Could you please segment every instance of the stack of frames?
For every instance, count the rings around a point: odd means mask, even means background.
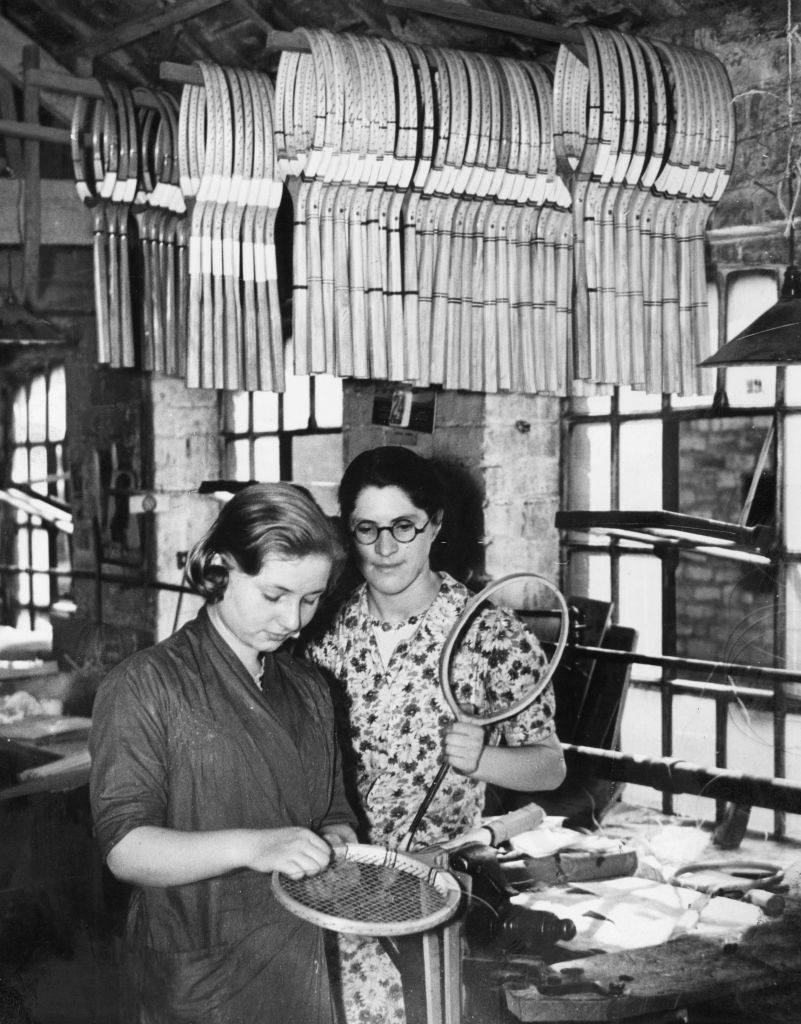
[[[266,75],[198,62],[205,86],[186,86],[181,99],[179,123],[181,181],[190,214],[189,253],[189,312],[186,378],[189,387],[258,391],[284,391],[284,340],[280,313],[273,227],[283,191],[282,181],[277,176],[274,141],[274,88]]]
[[[78,195],[92,211],[94,242],[94,286],[96,306],[98,362],[117,368],[136,367],[182,377],[185,373],[187,288],[187,261],[183,195],[179,186],[177,134],[178,110],[176,100],[166,92],[153,91],[152,106],[135,109],[130,89],[121,83],[105,83],[103,100],[76,99],[71,128],[72,157]],[[91,134],[91,148],[84,147],[85,134]]]
[[[179,106],[166,94],[155,95],[153,107],[136,112],[127,89],[109,83],[102,101],[77,100],[73,122],[73,156],[79,193],[93,211],[99,361],[183,376],[190,387],[282,392],[286,380],[274,237],[275,221],[285,186],[293,204],[293,369],[297,373],[398,381],[472,391],[570,394],[581,382],[628,385],[651,392],[695,393],[700,388],[698,365],[714,348],[706,305],[704,234],[709,216],[728,183],[734,152],[733,92],[722,64],[708,54],[605,30],[582,28],[583,47],[560,47],[553,75],[537,63],[314,30],[297,31],[307,50],[282,52],[274,88],[266,75],[197,62],[203,85],[185,85]],[[131,300],[127,237],[132,223],[141,243],[142,295]],[[81,145],[86,132],[94,138],[91,155]]]
[[[731,86],[722,64],[712,55],[605,30],[582,28],[586,61],[564,46],[558,53],[554,85],[554,138],[560,174],[571,186],[574,233],[574,379],[632,386],[652,392],[696,393],[701,385],[697,366],[715,347],[707,316],[704,233],[710,213],[726,187],[732,167],[735,140]]]
[[[276,81],[276,147],[294,206],[293,287],[295,372],[326,373],[480,391],[512,390],[566,393],[570,336],[571,242],[570,194],[558,177],[552,130],[552,88],[546,71],[536,64],[319,31],[304,31],[309,53],[283,52]]]

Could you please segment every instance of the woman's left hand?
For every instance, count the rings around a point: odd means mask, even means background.
[[[459,773],[468,776],[473,774],[477,769],[485,743],[484,727],[476,724],[461,722],[454,722],[445,728],[443,736],[443,751],[446,762]]]
[[[321,831],[321,836],[334,848],[347,844],[358,844],[358,839],[355,832],[352,827],[345,823],[326,825]]]

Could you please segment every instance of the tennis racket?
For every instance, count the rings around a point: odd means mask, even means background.
[[[439,680],[442,694],[456,721],[489,726],[511,718],[528,708],[543,692],[555,673],[565,649],[569,631],[569,613],[566,601],[560,590],[546,578],[530,571],[510,574],[492,582],[467,602],[462,612],[450,630],[439,659]],[[543,590],[556,604],[556,611],[547,610],[548,619],[558,612],[559,628],[550,660],[542,673],[526,691],[505,707],[493,708],[484,713],[472,713],[459,704],[453,690],[452,681],[453,661],[463,637],[475,617],[487,604],[490,598],[514,583],[526,582],[529,590],[535,589],[537,606],[545,602],[538,591]],[[444,761],[416,813],[408,832],[401,844],[401,849],[408,850],[421,823],[448,770],[448,763]]]
[[[320,927],[337,932],[374,937],[400,936],[427,931],[447,921],[456,912],[462,892],[454,876],[444,870],[429,866],[409,856],[374,845],[350,844],[335,849],[333,858],[328,867],[318,874],[298,879],[276,872],[272,874],[272,889],[278,901],[293,914]]]

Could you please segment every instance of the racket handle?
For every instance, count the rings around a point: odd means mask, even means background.
[[[538,827],[544,820],[546,814],[540,806],[532,802],[524,807],[488,821],[472,829],[453,839],[439,845],[441,849],[452,850],[470,843],[495,846],[502,843],[515,836]]]
[[[533,802],[521,808],[486,822],[482,826],[482,831],[488,831],[491,835],[490,845],[498,845],[519,834],[539,827],[545,819],[545,813],[542,807]]]
[[[783,897],[776,893],[758,889],[750,889],[744,894],[743,899],[747,902],[762,909],[767,917],[772,917],[781,916],[785,908],[785,902]]]
[[[448,769],[448,762],[443,762],[417,810],[408,832],[399,847],[405,851],[409,850],[414,837],[424,817],[433,798],[439,789],[441,784]]]

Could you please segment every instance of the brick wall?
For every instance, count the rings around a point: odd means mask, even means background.
[[[773,578],[768,569],[708,556],[683,554],[677,571],[678,653],[682,656],[767,664],[772,646],[772,627]],[[768,418],[741,417],[734,420],[716,419],[683,424],[680,436],[681,477],[680,501],[682,512],[737,523],[744,501],[744,491],[750,481],[768,425]]]

